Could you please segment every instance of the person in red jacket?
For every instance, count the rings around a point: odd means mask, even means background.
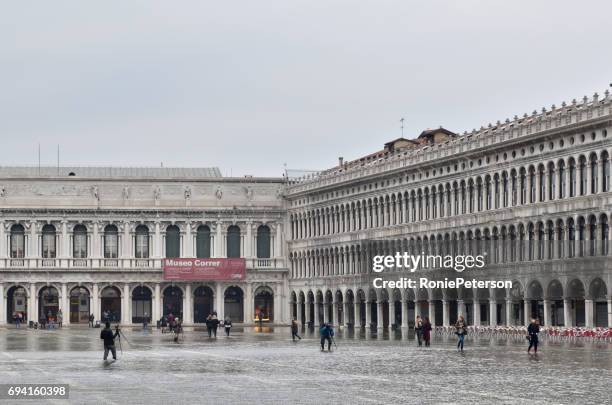
[[[425,317],[423,322],[422,325],[422,329],[423,339],[425,343],[425,346],[428,347],[430,346],[431,334],[432,327],[428,317]]]

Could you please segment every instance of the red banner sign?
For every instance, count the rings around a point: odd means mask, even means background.
[[[164,280],[191,281],[240,281],[246,279],[246,263],[244,258],[168,258],[163,261]]]

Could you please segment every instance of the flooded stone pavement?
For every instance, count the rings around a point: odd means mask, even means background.
[[[291,342],[289,328],[235,329],[229,339],[220,333],[217,339],[211,339],[202,331],[185,332],[184,342],[174,343],[169,335],[124,329],[123,354],[118,351],[119,361],[107,364],[102,361],[102,342],[99,338],[100,329],[73,327],[69,329],[57,330],[0,329],[0,383],[53,383],[70,384],[70,400],[55,400],[47,403],[161,404],[174,403],[306,403],[310,404],[407,403],[580,403],[610,403],[612,375],[612,344],[587,342],[543,342],[538,357],[527,355],[525,340],[468,336],[464,354],[457,352],[452,337],[436,336],[430,348],[418,348],[411,333],[392,332],[380,335],[363,332],[337,331],[337,349],[330,353],[320,353],[317,332],[304,332],[301,342]]]

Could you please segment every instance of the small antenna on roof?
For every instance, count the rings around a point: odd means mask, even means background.
[[[404,123],[405,119],[403,117],[400,119],[401,127],[401,136],[404,137]]]

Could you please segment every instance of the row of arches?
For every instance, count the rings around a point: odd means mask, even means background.
[[[448,255],[485,255],[487,264],[502,264],[512,262],[563,259],[591,256],[607,256],[610,252],[610,231],[608,215],[604,213],[596,213],[586,216],[562,217],[500,225],[478,227],[464,231],[455,231],[391,240],[371,241],[364,243],[338,247],[295,251],[290,254],[292,278],[304,278],[365,273],[370,271],[372,257],[376,255],[394,255],[398,252],[411,254]]]
[[[522,282],[515,279],[512,289],[415,289],[380,289],[355,287],[335,290],[292,290],[291,295],[291,315],[302,324],[314,325],[329,322],[339,325],[359,327],[413,327],[416,315],[429,317],[433,325],[442,326],[452,325],[461,313],[470,325],[527,325],[532,318],[538,318],[546,326],[571,326],[604,327],[612,326],[612,301],[603,278],[597,277],[590,280],[573,278],[566,281],[557,279],[547,280],[532,279]]]
[[[124,292],[117,286],[110,285],[103,288],[99,293],[98,313],[94,314],[96,320],[126,323],[142,323],[145,318],[152,320],[155,302],[153,289],[145,285],[136,286],[130,291],[131,307],[130,319],[123,319],[122,305],[125,305]],[[39,288],[37,294],[37,307],[38,319],[30,319],[31,306],[29,306],[30,292],[24,285],[13,285],[6,291],[6,319],[12,323],[19,314],[21,321],[57,320],[58,311],[62,308],[59,289],[52,285]],[[70,323],[88,323],[89,317],[94,311],[93,295],[86,286],[74,286],[68,293],[68,308],[64,308],[64,317],[68,316]],[[208,315],[217,310],[214,289],[206,285],[201,285],[194,289],[191,295],[192,308],[191,315],[193,319],[184,319],[187,323],[204,323]],[[240,286],[229,286],[223,290],[223,315],[231,317],[233,322],[240,323],[245,321],[245,293]],[[179,286],[170,285],[161,290],[162,316],[173,315],[182,319],[185,314],[185,290]],[[270,288],[261,285],[254,293],[253,320],[261,315],[262,320],[268,322],[274,321],[274,291]]]
[[[563,158],[545,163],[520,167],[461,180],[416,188],[412,190],[390,193],[356,201],[290,214],[291,233],[292,240],[427,220],[548,201],[602,193],[610,191],[610,157],[607,149],[585,155]]]
[[[59,234],[54,224],[45,224],[42,228],[40,236],[40,254],[42,258],[50,259],[58,257]],[[72,246],[72,257],[80,259],[89,257],[90,250],[88,229],[82,224],[78,224],[73,227],[70,237]],[[110,224],[103,229],[102,240],[103,258],[113,259],[119,257],[120,238],[118,226]],[[9,253],[11,258],[20,259],[26,256],[26,237],[25,227],[19,223],[11,225],[9,239]],[[149,258],[151,254],[152,236],[147,225],[141,224],[135,227],[134,236],[134,258]],[[169,258],[176,258],[181,256],[181,229],[176,225],[169,225],[165,230],[164,240],[165,244],[165,256]],[[195,242],[195,255],[199,258],[211,258],[211,228],[207,225],[201,225],[196,229]],[[260,225],[256,231],[257,249],[256,253],[258,258],[271,258],[271,235],[270,228],[266,225]],[[226,231],[227,257],[236,258],[241,256],[241,228],[236,225],[230,225]]]

